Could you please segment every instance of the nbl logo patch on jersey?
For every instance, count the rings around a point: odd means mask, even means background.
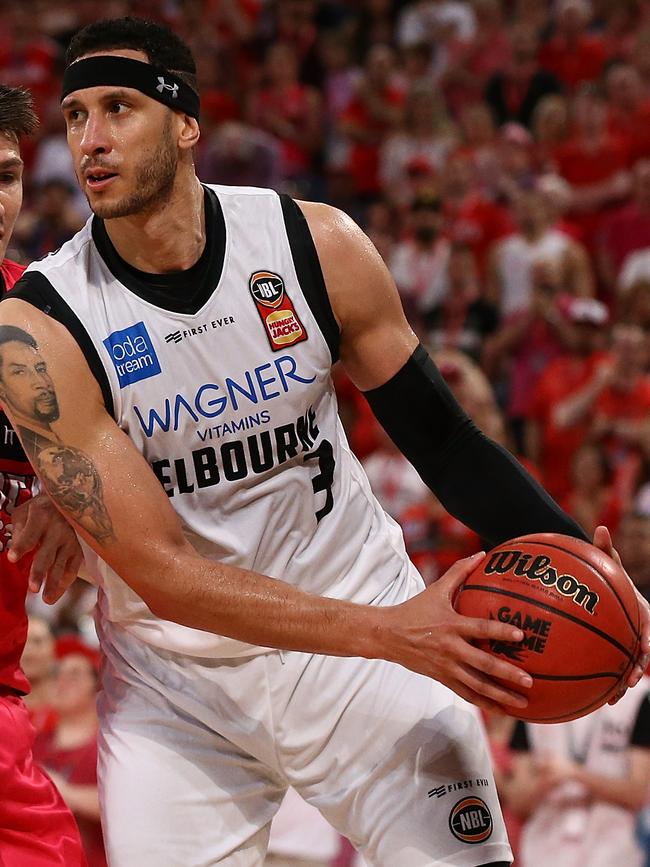
[[[159,361],[144,322],[140,321],[124,329],[111,333],[103,342],[111,358],[118,377],[120,389],[135,382],[160,374],[161,370]]]
[[[252,274],[249,281],[249,289],[259,315],[265,328],[270,345],[273,351],[288,347],[307,339],[307,334],[286,291],[282,277],[272,272],[264,271],[259,271]]]
[[[480,798],[474,796],[464,798],[456,803],[450,814],[449,821],[449,828],[454,837],[463,842],[473,844],[484,842],[491,836],[493,829],[493,820],[487,804]]]

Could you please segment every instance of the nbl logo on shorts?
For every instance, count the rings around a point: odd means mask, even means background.
[[[280,275],[262,269],[252,274],[249,280],[249,290],[254,301],[261,320],[265,327],[268,340],[273,351],[288,347],[307,339],[307,333],[299,318],[292,302],[287,293],[283,279]]]
[[[452,809],[449,819],[449,828],[454,837],[465,843],[473,844],[482,843],[491,836],[493,829],[493,823],[490,811],[486,803],[480,798],[473,796],[458,801]]]
[[[135,382],[160,374],[161,370],[160,364],[145,324],[141,321],[124,329],[111,333],[103,342],[111,358],[118,377],[120,389]]]

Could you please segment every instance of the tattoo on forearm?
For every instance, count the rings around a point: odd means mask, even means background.
[[[103,488],[101,479],[93,463],[87,455],[81,451],[64,445],[51,444],[38,453],[37,460],[39,473],[51,497],[99,542],[115,541],[115,536],[112,524],[103,500]]]
[[[24,447],[52,499],[74,518],[93,538],[102,543],[116,540],[114,529],[105,505],[101,478],[91,458],[82,451],[65,444],[51,426],[60,416],[57,395],[45,361],[34,338],[22,329],[11,326],[0,326],[0,400],[13,420]]]

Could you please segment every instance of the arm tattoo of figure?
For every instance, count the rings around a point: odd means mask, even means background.
[[[22,329],[12,326],[0,325],[0,399],[12,419],[26,451],[52,499],[97,541],[103,543],[117,540],[112,523],[104,502],[102,481],[92,459],[82,451],[65,444],[51,426],[60,417],[59,405],[53,381],[47,370],[47,365],[34,338]]]
[[[50,496],[99,542],[108,542],[116,539],[110,517],[104,504],[101,479],[91,459],[82,451],[65,445],[51,444],[38,453],[37,458],[39,474]]]

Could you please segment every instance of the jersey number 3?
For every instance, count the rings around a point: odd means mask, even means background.
[[[312,479],[312,483],[314,494],[324,491],[326,495],[324,505],[314,513],[318,523],[325,516],[331,512],[334,504],[332,489],[334,478],[335,463],[332,444],[324,439],[315,450],[304,455],[304,461],[317,460],[319,472]]]

